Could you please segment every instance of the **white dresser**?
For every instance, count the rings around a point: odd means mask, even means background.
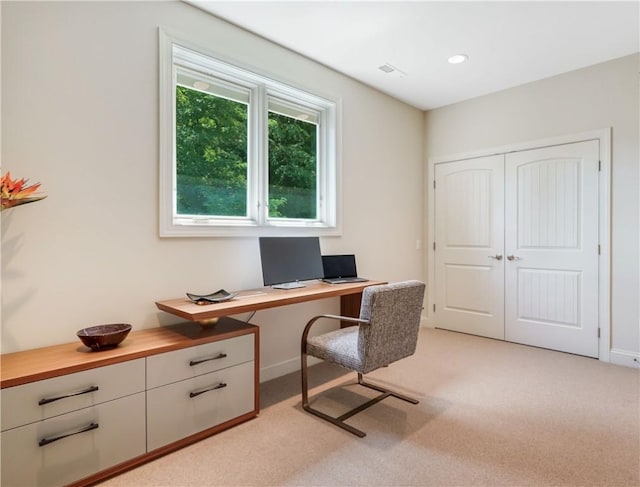
[[[204,328],[194,322],[133,332],[116,349],[92,352],[79,342],[3,355],[1,375],[1,486],[88,485],[257,416],[259,409],[258,384],[258,327],[229,318],[221,318],[215,326]]]

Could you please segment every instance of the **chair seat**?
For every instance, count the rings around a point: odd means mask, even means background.
[[[328,361],[355,371],[360,371],[362,367],[362,362],[358,353],[358,333],[359,331],[357,326],[349,327],[326,333],[318,336],[307,338],[307,354]]]

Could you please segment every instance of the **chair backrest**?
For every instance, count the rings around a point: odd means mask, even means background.
[[[412,280],[384,285],[371,286],[364,289],[359,317],[370,322],[366,325],[360,325],[358,340],[358,351],[362,360],[362,373],[367,373],[401,359],[409,356],[415,353],[426,284],[420,281]]]

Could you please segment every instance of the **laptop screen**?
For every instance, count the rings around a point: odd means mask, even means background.
[[[323,255],[322,258],[324,273],[325,279],[351,277],[357,277],[357,272],[356,268],[355,255],[351,254],[346,255]]]

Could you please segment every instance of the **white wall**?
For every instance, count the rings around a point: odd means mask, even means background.
[[[77,329],[100,323],[127,322],[139,330],[180,320],[157,310],[153,301],[178,297],[187,291],[202,292],[251,288],[262,285],[256,238],[158,238],[158,26],[183,34],[207,48],[297,86],[342,101],[343,236],[321,239],[323,252],[356,252],[361,275],[389,280],[422,278],[423,254],[416,250],[416,240],[422,236],[423,113],[361,84],[185,4],[174,2],[2,2],[2,170],[42,183],[47,200],[2,212],[2,353],[74,341]],[[337,299],[259,312],[252,321],[261,325],[263,379],[297,366],[300,331],[308,318],[319,312],[337,312]]]
[[[632,365],[631,359],[640,353],[640,320],[638,300],[640,295],[639,228],[639,107],[640,103],[638,71],[640,56],[633,55],[608,62],[427,112],[425,116],[425,144],[427,157],[437,157],[605,128],[612,127],[611,202],[611,361]]]

